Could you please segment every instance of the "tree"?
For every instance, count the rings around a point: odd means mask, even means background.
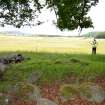
[[[98,0],[0,0],[0,21],[1,19],[0,23],[3,27],[5,24],[12,25],[19,28],[23,25],[29,25],[32,20],[36,18],[37,18],[38,14],[40,13],[42,8],[47,7],[49,9],[53,9],[55,12],[57,19],[57,24],[56,22],[57,27],[58,27],[62,30],[66,29],[70,30],[74,30],[75,29],[80,28],[81,31],[84,27],[85,28],[93,27],[93,24],[90,17],[88,16],[87,15],[92,6],[95,6],[98,2]],[[40,22],[37,24],[40,25]]]

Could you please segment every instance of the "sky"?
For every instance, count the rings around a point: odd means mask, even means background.
[[[42,24],[42,25],[31,27],[23,27],[19,29],[12,27],[13,26],[0,27],[0,31],[17,31],[33,34],[41,34],[56,35],[66,35],[64,36],[68,35],[66,36],[71,35],[76,35],[78,34],[78,30],[70,31],[65,30],[65,31],[62,32],[57,28],[56,27],[53,23],[52,21],[56,19],[55,15],[54,13],[49,11],[50,10],[43,10],[42,14],[40,15],[39,20],[41,19],[41,20],[45,22],[45,23]],[[105,12],[104,14],[105,8],[105,0],[99,0],[99,2],[97,6],[91,8],[91,9],[88,15],[92,18],[93,23],[94,27],[94,30],[93,28],[91,29],[83,29],[82,34],[93,31],[105,31]]]

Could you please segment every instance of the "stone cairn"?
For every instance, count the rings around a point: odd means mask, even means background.
[[[30,59],[29,58],[25,58],[22,54],[16,54],[14,55],[8,55],[10,56],[0,58],[0,80],[4,79],[3,78],[3,76],[6,71],[9,64],[13,64],[20,63],[26,59]]]
[[[15,55],[11,55],[6,57],[0,58],[0,63],[5,64],[15,63],[19,63],[23,61],[25,59],[22,54],[17,54]]]

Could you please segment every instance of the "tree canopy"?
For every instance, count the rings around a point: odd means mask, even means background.
[[[0,0],[0,23],[3,27],[6,23],[8,25],[12,25],[19,28],[24,25],[29,25],[32,20],[36,19],[38,15],[45,6],[48,9],[53,9],[55,12],[57,19],[56,26],[60,28],[62,30],[66,29],[71,30],[73,30],[79,28],[81,29],[86,28],[93,27],[93,24],[91,18],[88,16],[87,15],[92,6],[94,6],[100,1],[96,0]],[[40,23],[39,21],[38,26]]]

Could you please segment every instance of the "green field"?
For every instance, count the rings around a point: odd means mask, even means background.
[[[78,38],[62,38],[64,37],[58,38],[53,37],[55,38],[30,37],[26,37],[8,36],[0,36],[0,56],[6,56],[13,53],[18,53],[18,52],[22,54],[26,57],[30,57],[31,58],[30,60],[26,60],[21,63],[17,64],[13,64],[9,65],[8,69],[4,76],[4,81],[0,81],[0,91],[3,91],[8,88],[8,86],[17,82],[24,81],[26,81],[29,75],[34,71],[38,71],[42,73],[42,75],[39,81],[38,80],[38,84],[49,83],[51,83],[57,80],[58,81],[64,81],[67,77],[72,76],[72,75],[76,77],[76,81],[74,82],[79,82],[80,80],[85,81],[89,81],[94,80],[97,76],[105,74],[105,46],[105,40],[98,40],[98,44],[97,55],[91,55],[91,47],[90,43],[92,39]],[[54,53],[49,53],[52,52]]]

